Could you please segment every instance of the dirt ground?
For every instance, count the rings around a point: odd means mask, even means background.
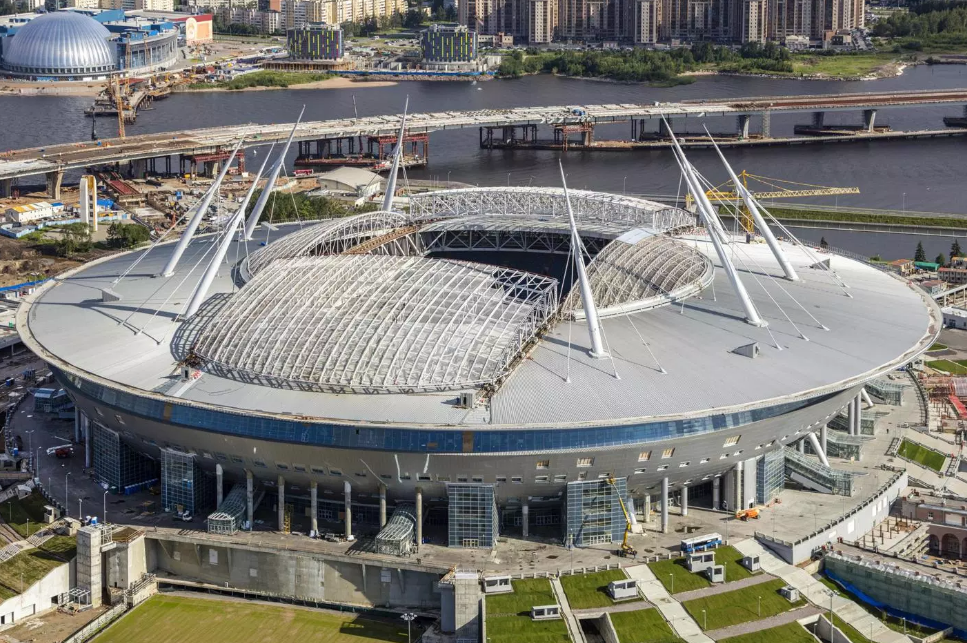
[[[26,242],[0,236],[0,287],[10,286],[37,278],[41,278],[53,276],[71,268],[78,266],[81,262],[44,254]]]
[[[4,631],[0,636],[0,643],[59,643],[102,613],[108,609],[103,607],[69,615],[56,611],[39,616],[31,618],[13,628]]]

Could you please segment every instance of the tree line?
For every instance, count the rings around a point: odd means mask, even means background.
[[[909,12],[895,12],[885,19],[877,21],[872,27],[873,35],[888,38],[913,38],[937,41],[938,37],[967,36],[967,2],[944,2],[936,0],[930,0],[911,5]]]
[[[283,222],[315,220],[343,217],[378,209],[377,204],[366,204],[362,206],[357,206],[327,197],[313,196],[303,193],[273,192],[267,201],[259,221]],[[253,196],[247,209],[246,215],[250,214],[258,200],[261,190],[257,190]]]
[[[926,255],[922,242],[918,242],[914,255],[914,262],[927,262]],[[955,239],[951,246],[949,258],[952,259],[964,256],[958,240]],[[941,267],[948,266],[948,257],[941,253],[932,261]]]

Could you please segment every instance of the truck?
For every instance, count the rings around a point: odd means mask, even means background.
[[[743,521],[747,521],[750,519],[760,519],[760,513],[759,509],[755,508],[741,510],[736,512],[735,518]]]

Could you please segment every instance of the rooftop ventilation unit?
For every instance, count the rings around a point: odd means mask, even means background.
[[[753,343],[741,346],[733,350],[732,352],[737,354],[751,358],[755,358],[759,357],[760,349],[757,342],[753,342]]]

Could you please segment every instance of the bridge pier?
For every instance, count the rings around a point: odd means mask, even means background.
[[[824,124],[824,111],[817,111],[812,113],[812,124],[814,128],[822,128]]]
[[[673,123],[672,119],[667,117],[659,122],[659,134],[660,138],[670,138],[670,134],[673,130]]]
[[[48,172],[45,174],[46,180],[46,191],[49,196],[54,199],[61,199],[61,185],[63,180],[64,172],[59,170],[58,171]]]
[[[128,174],[130,178],[141,179],[145,178],[148,165],[146,159],[137,159],[130,161]]]
[[[748,139],[751,119],[751,116],[747,114],[737,116],[737,133],[740,139],[743,140]]]
[[[7,198],[11,197],[12,193],[13,179],[2,179],[0,182],[0,198]]]
[[[872,132],[874,129],[875,119],[877,110],[873,109],[867,109],[863,111],[864,123],[864,129],[868,132]]]
[[[771,138],[771,114],[768,112],[763,112],[762,116],[761,133],[764,138]]]

